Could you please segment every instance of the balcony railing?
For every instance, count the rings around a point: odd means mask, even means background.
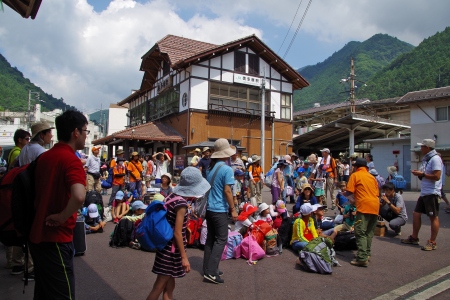
[[[166,105],[165,106],[150,112],[149,120],[147,121],[153,121],[164,117],[171,114],[176,113],[179,111],[179,101],[177,100],[172,102],[171,102]]]
[[[233,114],[240,114],[256,116],[261,116],[261,110],[259,109],[244,108],[225,105],[213,104],[211,103],[208,105],[209,111],[224,112],[222,113]],[[271,111],[266,110],[265,112],[265,116],[267,117],[271,117],[270,112]]]

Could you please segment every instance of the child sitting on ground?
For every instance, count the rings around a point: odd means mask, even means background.
[[[261,203],[258,208],[259,212],[259,213],[256,219],[257,221],[260,220],[264,221],[272,225],[273,221],[271,216],[270,214],[270,210],[269,205],[265,203]]]
[[[342,210],[344,221],[341,225],[336,226],[334,229],[335,232],[344,231],[349,231],[353,230],[354,222],[355,224],[356,208],[354,199],[350,199],[347,205]]]
[[[242,207],[241,213],[239,214],[238,219],[235,224],[234,231],[240,232],[243,237],[245,234],[252,225],[256,220],[253,218],[253,214],[258,210],[258,208],[248,203],[244,203]]]
[[[96,204],[93,203],[88,206],[87,210],[87,214],[85,218],[85,226],[86,234],[93,233],[102,233],[103,229],[106,224],[102,219],[99,213],[98,212],[98,208]]]
[[[127,199],[125,197],[124,192],[120,191],[119,190],[116,194],[115,199],[112,204],[112,209],[111,213],[113,221],[116,225],[129,211],[129,203]]]
[[[138,200],[134,202],[133,201],[132,207],[133,215],[131,216],[124,216],[123,219],[127,219],[131,221],[132,222],[134,222],[135,226],[137,226],[145,216],[145,211],[147,207],[142,201]],[[129,243],[129,247],[135,249],[139,250],[141,247],[139,243],[135,237],[134,240],[130,241]]]

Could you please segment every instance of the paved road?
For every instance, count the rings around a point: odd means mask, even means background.
[[[286,249],[281,256],[266,258],[251,266],[247,265],[244,259],[221,261],[220,268],[224,273],[225,284],[217,285],[203,282],[201,273],[203,252],[197,249],[189,249],[188,253],[192,271],[184,278],[176,280],[175,299],[306,299],[373,299],[379,297],[379,299],[447,299],[450,287],[450,256],[447,252],[450,248],[450,214],[440,214],[441,226],[438,238],[438,250],[430,252],[421,251],[418,246],[401,245],[399,241],[400,237],[394,237],[391,230],[387,237],[375,237],[371,261],[369,268],[358,268],[348,264],[353,257],[353,252],[338,252],[337,257],[342,266],[334,268],[332,275],[321,275],[309,273],[296,269],[294,262],[297,255]],[[145,299],[156,277],[151,271],[155,254],[126,248],[116,249],[108,247],[109,235],[114,226],[108,222],[106,233],[87,235],[88,250],[84,256],[74,258],[76,273],[76,294],[78,299]],[[30,283],[22,295],[23,284],[20,276],[13,276],[5,269],[0,269],[0,299],[32,299],[34,283]],[[418,193],[408,192],[404,194],[410,218]],[[430,227],[428,220],[424,220],[420,236],[422,243],[428,239]],[[411,232],[412,224],[410,219],[403,230],[403,237]],[[0,267],[5,264],[4,248],[0,246]],[[263,192],[263,199],[269,203],[271,195],[266,188]],[[328,215],[333,216],[333,212],[329,210]]]

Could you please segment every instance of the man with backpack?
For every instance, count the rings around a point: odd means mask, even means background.
[[[325,148],[321,150],[322,156],[321,160],[319,161],[318,166],[322,168],[325,173],[326,182],[325,187],[325,196],[323,201],[323,205],[327,208],[327,201],[328,193],[330,194],[331,202],[332,200],[332,205],[331,209],[334,210],[336,206],[335,205],[335,197],[334,195],[335,181],[338,177],[337,169],[335,160],[331,157],[329,148]]]
[[[58,142],[52,148],[41,155],[37,161],[35,172],[35,185],[39,190],[35,197],[35,205],[36,211],[29,238],[30,242],[30,249],[35,265],[35,275],[36,281],[34,295],[35,299],[54,299],[58,298],[75,299],[75,283],[73,263],[74,250],[73,241],[73,232],[76,221],[78,209],[82,206],[85,199],[85,191],[86,177],[82,164],[75,154],[76,150],[84,149],[85,141],[89,131],[87,127],[88,121],[82,113],[73,110],[69,110],[55,118]]]

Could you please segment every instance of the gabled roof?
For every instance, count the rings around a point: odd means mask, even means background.
[[[446,87],[437,88],[425,90],[409,92],[398,100],[397,103],[410,103],[423,101],[428,100],[436,100],[444,98],[450,98],[450,86],[446,86]]]
[[[31,16],[32,19],[35,19],[36,16],[40,7],[42,0],[3,0],[3,3],[10,7],[24,18],[28,18]]]
[[[140,90],[145,91],[151,88],[156,80],[158,70],[161,68],[161,61],[165,61],[170,64],[172,69],[180,69],[188,67],[190,64],[205,60],[246,46],[249,47],[290,82],[293,84],[293,89],[301,89],[310,85],[297,71],[288,64],[265,44],[255,35],[248,36],[243,38],[220,45],[211,44],[172,35],[169,35],[156,43],[142,58],[141,71],[145,71]]]
[[[147,123],[132,127],[112,134],[103,138],[92,141],[93,145],[106,144],[116,139],[132,140],[149,141],[181,142],[185,139],[174,129],[170,126],[166,124],[158,122],[158,123],[149,122]]]

